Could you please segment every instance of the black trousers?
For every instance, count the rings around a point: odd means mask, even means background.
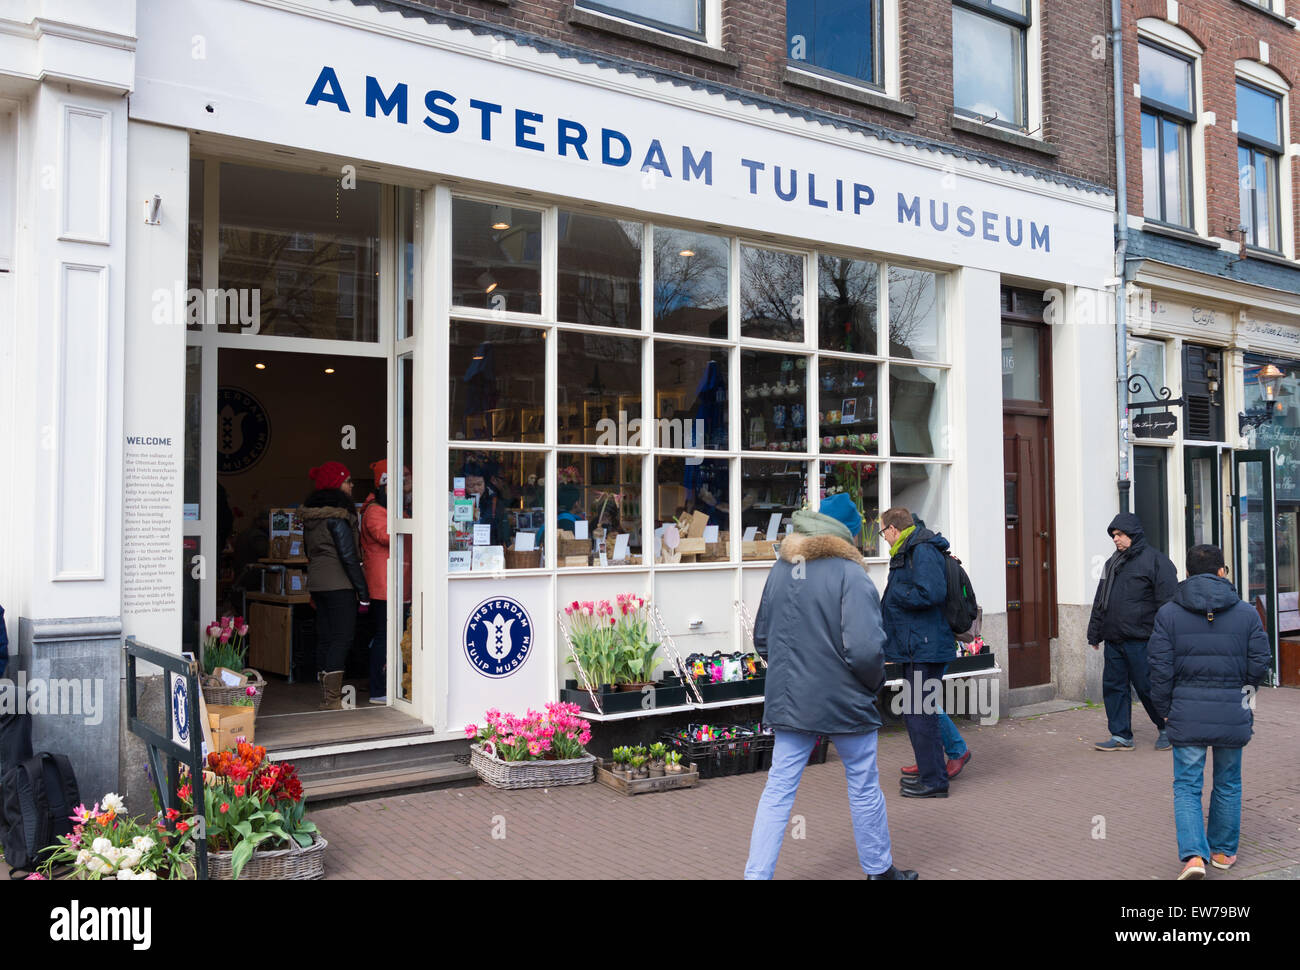
[[[317,641],[316,659],[318,671],[323,673],[343,669],[354,639],[357,615],[357,597],[352,589],[312,592],[312,597],[316,604],[316,619]]]
[[[919,780],[925,787],[946,789],[949,782],[939,720],[937,711],[929,711],[927,702],[937,693],[940,711],[942,707],[942,675],[947,663],[907,663],[904,667],[904,676],[908,686],[904,697],[909,703],[904,711],[904,719],[919,771]]]

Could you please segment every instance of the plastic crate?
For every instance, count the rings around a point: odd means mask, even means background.
[[[704,741],[694,741],[672,732],[665,732],[660,739],[681,754],[683,762],[697,764],[702,779],[750,773],[770,769],[774,737],[769,734],[756,734],[744,728],[731,728],[743,732],[735,738]],[[686,733],[690,734],[701,725],[690,725]]]

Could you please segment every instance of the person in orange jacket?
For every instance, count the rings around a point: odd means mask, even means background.
[[[388,491],[387,462],[382,460],[370,464],[375,483],[374,493],[368,497],[360,518],[360,540],[365,578],[371,593],[371,609],[374,625],[374,633],[370,646],[369,703],[386,705],[386,676],[388,599],[387,576],[391,542],[387,519]],[[403,582],[404,600],[410,601],[410,564],[408,559],[403,562]],[[404,492],[409,492],[410,472],[404,469]]]

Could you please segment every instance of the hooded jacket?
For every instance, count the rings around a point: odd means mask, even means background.
[[[1087,633],[1088,644],[1115,643],[1128,640],[1143,641],[1150,639],[1157,610],[1172,599],[1177,585],[1177,572],[1169,558],[1147,544],[1140,519],[1132,513],[1119,513],[1107,528],[1108,537],[1115,531],[1122,531],[1132,539],[1129,549],[1112,555],[1107,561],[1095,596]]]
[[[340,490],[316,490],[305,500],[299,512],[304,525],[304,550],[308,560],[308,588],[311,593],[353,589],[361,601],[368,602],[370,597],[365,577],[361,569],[357,536],[357,519],[350,499]]]
[[[811,520],[828,518],[815,512],[796,513],[796,532],[781,541],[778,561],[769,573],[755,621],[754,644],[767,661],[764,722],[778,729],[825,734],[862,734],[877,731],[882,724],[875,698],[884,680],[884,632],[881,625],[879,597],[858,549],[830,529],[821,535],[798,531]]]
[[[1210,574],[1197,574],[1179,585],[1172,601],[1158,610],[1148,648],[1151,700],[1158,714],[1166,718],[1168,737],[1173,745],[1201,745],[1235,748],[1248,744],[1253,732],[1253,715],[1249,687],[1257,687],[1265,678],[1272,659],[1267,635],[1256,611],[1241,600],[1229,580]]]
[[[942,606],[947,597],[947,575],[943,556],[950,545],[945,537],[926,528],[921,520],[914,518],[915,526],[898,553],[891,558],[887,585],[882,601],[883,624],[887,637],[887,659],[892,662],[947,663],[954,659],[956,652],[956,637],[942,613]]]

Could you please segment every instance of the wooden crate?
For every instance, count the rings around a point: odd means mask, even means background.
[[[596,772],[596,781],[623,795],[632,795],[695,787],[699,780],[698,766],[692,763],[688,771],[661,777],[628,780],[615,774],[606,768],[604,759],[597,759]]]
[[[250,602],[247,621],[249,626],[249,642],[248,667],[289,676],[292,660],[292,606],[260,602]]]

